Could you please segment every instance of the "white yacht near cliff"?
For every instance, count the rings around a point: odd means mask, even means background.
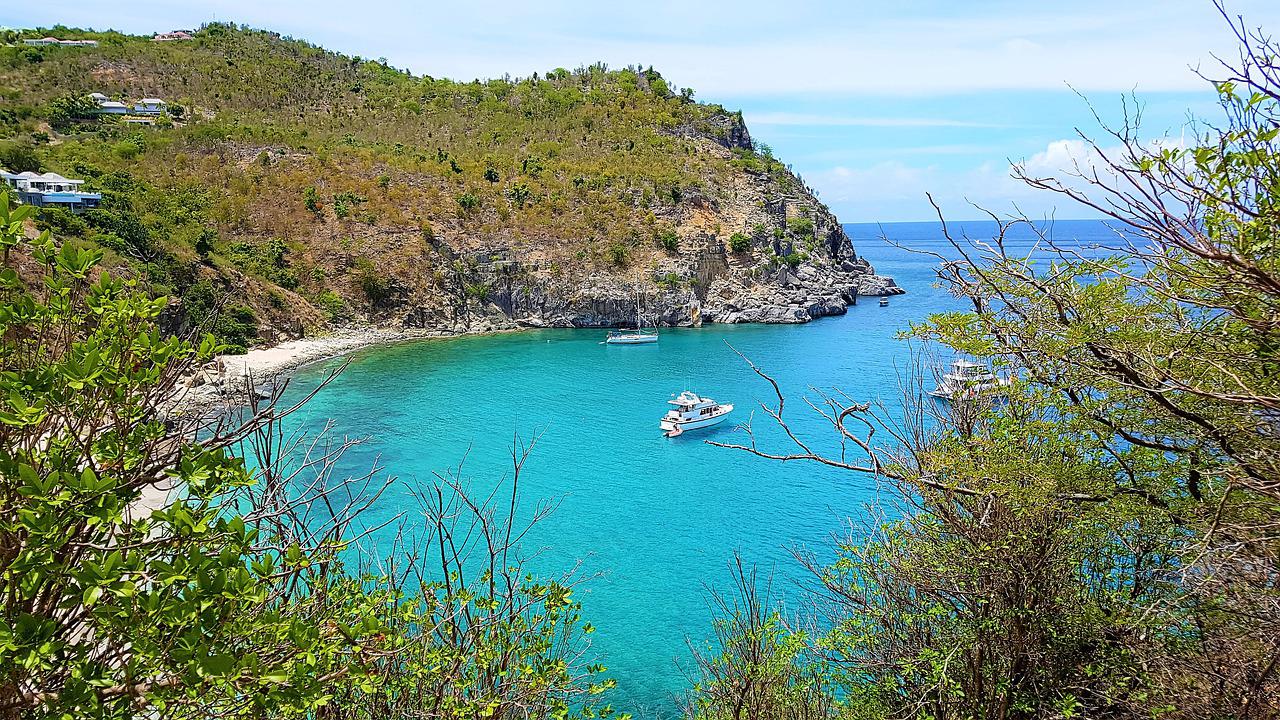
[[[685,390],[676,398],[667,402],[675,407],[664,415],[660,422],[660,428],[666,437],[675,437],[686,431],[700,429],[713,426],[723,421],[734,408],[732,404],[717,402],[710,398],[702,397],[691,391]]]

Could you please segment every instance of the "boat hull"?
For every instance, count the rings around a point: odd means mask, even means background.
[[[702,429],[716,425],[724,421],[732,411],[732,406],[724,406],[728,409],[715,415],[703,418],[675,421],[665,418],[660,421],[660,429],[666,434],[679,434],[692,430]]]
[[[947,401],[951,401],[961,399],[975,399],[981,397],[989,397],[998,395],[999,391],[1005,387],[1003,383],[999,385],[985,386],[981,388],[969,389],[958,389],[950,390],[939,388],[927,392],[927,394],[936,399]]]
[[[630,345],[656,343],[659,337],[655,334],[653,335],[617,336],[607,337],[605,343],[619,345]]]

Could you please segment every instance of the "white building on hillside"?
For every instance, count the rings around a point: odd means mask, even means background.
[[[130,113],[130,107],[126,104],[122,102],[110,100],[104,93],[96,92],[89,95],[89,99],[96,103],[97,107],[96,113],[103,114],[124,115]]]
[[[166,110],[167,106],[166,102],[161,99],[155,98],[143,98],[135,104],[133,110],[136,114],[143,115],[158,115],[163,114]]]
[[[81,192],[79,188],[84,182],[83,180],[69,179],[55,173],[46,173],[40,174],[29,171],[15,174],[0,170],[0,179],[8,186],[17,191],[18,200],[23,203],[43,207],[59,207],[76,211],[98,207],[102,194]]]

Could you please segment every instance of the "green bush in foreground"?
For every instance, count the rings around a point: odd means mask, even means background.
[[[197,345],[160,334],[155,323],[167,300],[148,298],[135,283],[99,271],[100,252],[55,243],[48,232],[31,241],[24,235],[31,208],[10,209],[8,194],[0,194],[0,634],[0,717],[69,718],[481,717],[564,717],[612,715],[596,703],[612,683],[595,680],[602,668],[578,665],[574,648],[584,631],[570,581],[540,581],[522,570],[513,545],[466,546],[469,538],[501,536],[511,519],[466,499],[458,482],[417,489],[428,524],[418,535],[425,547],[452,547],[473,558],[489,553],[489,570],[466,583],[459,555],[428,568],[423,555],[385,560],[376,574],[343,566],[362,511],[392,482],[375,476],[339,480],[296,460],[309,444],[278,446],[280,411],[254,405],[235,423],[206,424],[167,409],[181,378],[220,351],[209,335]],[[345,507],[330,504],[337,497],[353,498]],[[230,452],[251,453],[252,464]]]
[[[1188,148],[1153,147],[1127,126],[1112,133],[1120,149],[1092,147],[1103,166],[1063,180],[1017,173],[1030,186],[1058,193],[1112,219],[1117,239],[1107,253],[1057,243],[1048,228],[1023,216],[1001,221],[991,242],[966,241],[943,232],[962,256],[941,262],[938,277],[971,311],[939,314],[913,327],[910,336],[962,356],[980,357],[1019,379],[996,394],[935,403],[923,393],[935,380],[927,370],[905,378],[901,413],[832,394],[809,404],[838,431],[841,453],[824,456],[812,449],[831,445],[790,433],[781,452],[747,444],[733,447],[775,459],[808,460],[873,477],[882,494],[890,486],[886,511],[839,543],[834,555],[798,552],[815,590],[808,598],[817,618],[786,616],[744,580],[736,601],[719,603],[715,642],[699,658],[701,680],[690,695],[690,713],[699,718],[955,719],[1162,718],[1177,720],[1274,718],[1280,715],[1280,550],[1280,363],[1280,80],[1273,71],[1280,46],[1238,25],[1242,63],[1216,85],[1225,121],[1204,124]],[[1005,244],[1016,230],[1035,233],[1039,251],[1030,256]],[[786,427],[780,390],[768,415]]]

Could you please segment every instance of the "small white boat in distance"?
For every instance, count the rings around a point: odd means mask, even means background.
[[[657,333],[646,332],[638,328],[637,329],[615,330],[609,332],[605,341],[606,344],[618,344],[623,345],[636,344],[655,343],[659,340]]]
[[[1009,385],[1010,379],[997,377],[985,364],[963,359],[952,362],[950,371],[943,375],[937,387],[927,394],[946,401],[962,398],[973,398],[991,393]]]
[[[889,300],[888,296],[881,296],[879,299],[879,307],[887,307],[889,304]]]
[[[677,398],[667,401],[676,407],[664,415],[660,422],[660,428],[666,437],[675,437],[686,431],[709,427],[722,422],[733,409],[733,404],[719,403],[710,398],[704,398],[686,389]]]

